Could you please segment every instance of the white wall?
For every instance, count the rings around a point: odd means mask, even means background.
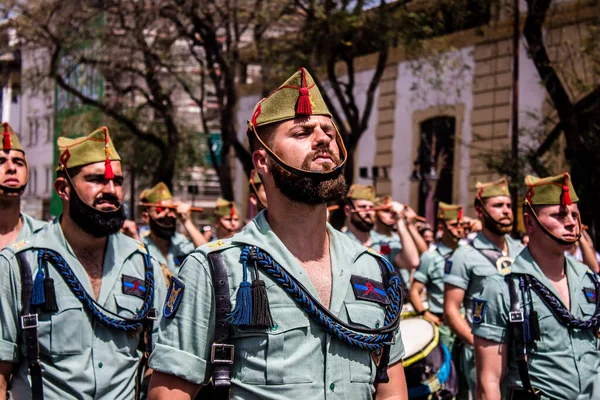
[[[460,50],[447,53],[446,59],[448,64],[458,60],[457,65],[466,65],[470,68],[458,70],[450,68],[438,77],[429,67],[426,58],[410,62],[403,62],[398,65],[398,78],[396,83],[397,99],[396,97],[395,126],[396,132],[393,139],[392,194],[394,199],[408,204],[410,196],[410,183],[409,178],[413,168],[413,115],[416,111],[423,110],[438,106],[452,106],[463,103],[465,107],[465,114],[462,125],[458,130],[462,143],[459,175],[461,180],[459,200],[465,207],[468,203],[469,150],[468,146],[471,141],[471,126],[470,117],[473,104],[472,86],[474,70],[473,47],[467,47]],[[439,79],[446,84],[439,88],[429,82],[435,80]],[[415,64],[423,68],[419,71],[414,70]]]

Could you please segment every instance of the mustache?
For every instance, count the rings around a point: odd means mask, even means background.
[[[335,164],[337,167],[340,163],[340,159],[339,156],[335,155],[330,149],[320,149],[308,155],[307,156],[303,164],[307,167],[309,166],[311,162],[324,155],[330,156],[332,160]]]
[[[100,197],[95,199],[93,203],[93,206],[97,206],[101,203],[108,203],[113,205],[117,207],[118,209],[122,205],[119,199],[116,195],[106,194],[107,195],[103,195]]]

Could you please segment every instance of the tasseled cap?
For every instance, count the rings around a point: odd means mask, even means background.
[[[461,205],[453,204],[449,204],[442,202],[438,202],[438,218],[447,221],[458,219],[463,219],[463,209]]]
[[[57,170],[62,170],[86,165],[99,162],[105,162],[105,179],[114,179],[114,174],[110,162],[113,161],[120,161],[121,159],[116,150],[106,127],[101,127],[86,137],[75,138],[59,137],[57,142],[58,146],[58,163]]]
[[[262,181],[260,176],[255,169],[253,169],[250,174],[249,183],[251,185],[254,187],[262,184]]]
[[[166,184],[162,182],[160,182],[151,188],[143,190],[140,196],[140,200],[143,202],[159,204],[163,201],[172,199],[172,195],[168,188]]]
[[[388,209],[392,207],[392,200],[391,196],[384,196],[375,199],[374,203],[376,207],[385,210],[383,209]]]
[[[488,182],[484,183],[478,182],[476,184],[477,195],[476,193],[477,198],[481,200],[493,197],[502,196],[510,196],[507,179],[505,177],[493,182]]]
[[[234,202],[226,200],[222,198],[218,198],[216,202],[216,206],[214,210],[215,214],[221,217],[227,217],[237,215],[239,218],[239,214]]]
[[[579,199],[573,187],[569,173],[564,173],[559,175],[545,178],[540,178],[533,176],[526,176],[525,181],[525,185],[527,186],[526,199],[531,205],[561,205],[565,206],[578,202]]]
[[[350,188],[347,194],[346,198],[353,200],[364,200],[375,201],[374,187],[369,185],[365,185],[353,184]]]
[[[262,99],[255,107],[251,119],[247,124],[257,127],[277,122],[293,119],[300,116],[321,115],[332,117],[327,107],[319,89],[316,85],[312,77],[305,68],[301,68],[278,88],[267,97]]]
[[[3,122],[2,131],[3,132],[2,149],[5,151],[16,150],[20,151],[24,153],[24,151],[22,146],[17,135],[9,124],[8,122]]]

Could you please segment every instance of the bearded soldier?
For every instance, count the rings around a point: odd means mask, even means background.
[[[0,398],[4,398],[8,386],[14,399],[133,399],[142,377],[138,370],[152,348],[152,333],[156,329],[157,307],[164,301],[165,285],[154,283],[155,277],[160,275],[160,266],[148,254],[143,244],[118,232],[126,218],[123,208],[123,178],[120,159],[109,136],[108,129],[103,127],[84,137],[73,139],[62,137],[58,139],[58,169],[54,187],[62,202],[64,213],[37,234],[7,247],[0,254]]]
[[[522,249],[520,242],[512,239],[509,235],[512,229],[513,219],[511,199],[506,178],[493,182],[476,184],[476,197],[474,203],[477,216],[483,223],[482,229],[470,244],[458,248],[448,262],[446,268],[444,295],[444,311],[446,320],[458,339],[456,354],[458,354],[457,366],[466,380],[470,393],[474,396],[476,375],[473,353],[473,337],[471,333],[472,317],[471,313],[472,305],[472,300],[481,290],[485,277],[495,274],[509,265]],[[461,313],[463,306],[467,313],[466,320]]]
[[[165,266],[171,274],[176,274],[184,259],[197,247],[207,242],[204,236],[196,227],[190,217],[190,205],[186,203],[174,202],[171,193],[164,182],[160,182],[152,188],[144,190],[140,196],[141,202],[153,205],[143,207],[149,222],[150,234],[141,239],[150,252],[160,263],[164,273]],[[176,231],[177,219],[182,223],[191,240]]]
[[[249,180],[249,200],[251,204],[255,207],[257,211],[261,211],[267,208],[268,204],[265,190],[260,176],[254,168],[251,172]]]
[[[353,184],[350,188],[346,196],[344,210],[346,217],[346,223],[347,229],[345,233],[348,237],[352,239],[366,247],[370,247],[373,242],[371,234],[374,226],[375,210],[374,202],[375,200],[374,190],[372,186]]]
[[[581,224],[576,195],[569,174],[541,178],[526,176],[525,181],[527,190],[523,207],[524,224],[530,239],[528,246],[517,256],[512,266],[505,267],[504,275],[493,274],[486,279],[481,292],[472,302],[472,318],[477,370],[477,394],[479,399],[600,399],[600,355],[598,334],[600,326],[600,284],[597,277],[587,266],[563,254],[581,236]]]
[[[21,240],[41,230],[46,223],[34,219],[21,211],[21,197],[26,187],[28,180],[28,167],[25,154],[17,135],[6,121],[2,125],[3,132],[2,151],[0,151],[0,250],[8,245]]]
[[[254,166],[260,174],[270,205],[233,238],[210,243],[198,249],[187,258],[178,277],[172,278],[159,341],[150,363],[154,371],[150,393],[150,399],[189,399],[211,379],[218,393],[211,398],[256,399],[371,399],[375,394],[381,399],[406,399],[407,395],[402,362],[403,348],[398,326],[401,305],[398,278],[387,260],[336,231],[326,221],[327,203],[341,198],[347,190],[341,170],[346,159],[345,148],[317,86],[307,71],[302,68],[269,96],[259,102],[248,124],[248,130]]]

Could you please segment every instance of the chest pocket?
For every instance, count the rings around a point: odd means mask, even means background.
[[[289,307],[271,307],[271,313],[274,324],[271,329],[236,328],[232,337],[235,348],[234,374],[236,378],[245,383],[261,385],[267,384],[272,385],[287,384],[312,383],[316,375],[315,354],[322,354],[321,342],[318,338],[312,337],[309,332],[310,323],[306,314],[295,306]]]
[[[115,293],[114,298],[116,305],[117,314],[121,317],[130,319],[138,312],[143,303],[143,300],[137,297],[128,295],[116,294]],[[115,334],[114,333],[112,341],[116,347],[117,351],[129,354],[133,356],[136,352],[140,339],[140,335],[131,336],[124,332],[119,332]]]
[[[378,328],[384,325],[384,309],[379,306],[366,303],[346,303],[345,306],[348,316],[349,321],[354,325],[358,325],[369,328]],[[348,350],[348,358],[350,361],[350,376],[351,382],[365,383],[366,382],[373,382],[374,377],[376,372],[373,363],[370,352],[345,345]]]
[[[88,317],[80,301],[73,297],[65,297],[57,297],[58,311],[50,316],[50,354],[53,356],[78,355],[83,353],[84,349],[91,347],[91,337],[90,330],[86,329],[89,325]],[[40,331],[40,346],[43,347],[43,333]]]
[[[595,329],[588,329],[579,331],[574,330],[574,335],[577,339],[581,341],[583,348],[594,351],[598,351],[598,339],[595,333]],[[595,304],[588,303],[586,299],[585,303],[580,303],[579,307],[581,314],[581,319],[586,321],[593,317],[596,308]]]

